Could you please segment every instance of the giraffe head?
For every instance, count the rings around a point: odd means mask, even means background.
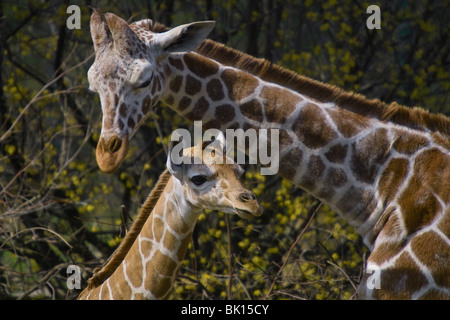
[[[129,25],[126,21],[111,13],[106,13],[103,20],[98,11],[93,11],[90,22],[90,27],[95,53],[95,60],[88,72],[89,89],[99,94],[103,112],[102,129],[96,152],[97,163],[103,172],[110,173],[115,172],[126,156],[128,149],[128,142],[137,130],[145,117],[157,102],[165,87],[164,71],[159,62],[172,52],[186,52],[194,50],[211,31],[215,25],[214,21],[197,22],[180,26],[160,34],[149,31],[152,21],[147,19]]]
[[[184,197],[190,206],[197,208],[219,210],[226,213],[236,214],[245,219],[262,214],[262,208],[253,192],[243,187],[239,179],[243,172],[242,167],[230,159],[227,159],[225,155],[225,139],[220,130],[216,139],[212,141],[202,142],[191,148],[183,149],[181,157],[183,160],[181,164],[176,164],[174,160],[174,150],[173,145],[170,146],[167,162],[167,166],[170,173],[181,182]]]

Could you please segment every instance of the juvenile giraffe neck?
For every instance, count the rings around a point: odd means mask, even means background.
[[[178,180],[170,177],[163,194],[158,200],[153,210],[142,228],[140,233],[122,262],[116,270],[104,283],[88,292],[81,298],[90,299],[164,299],[169,295],[179,271],[182,261],[185,256],[198,216],[201,212],[201,208],[194,208],[187,203],[182,192],[181,184]]]
[[[416,130],[393,123],[362,115],[340,107],[334,102],[321,102],[300,93],[263,80],[253,75],[230,66],[226,66],[196,53],[186,53],[171,56],[162,62],[166,76],[166,88],[160,99],[183,116],[192,121],[203,121],[203,129],[218,128],[223,131],[228,128],[257,129],[279,129],[280,163],[279,174],[325,202],[354,226],[370,247],[390,214],[386,210],[402,186],[402,182],[412,174],[412,170],[405,170],[401,177],[391,178],[393,167],[401,166],[408,169],[412,155],[416,156],[423,148],[436,148],[445,154],[449,142],[438,133]]]

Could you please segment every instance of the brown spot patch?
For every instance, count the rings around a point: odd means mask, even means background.
[[[432,231],[429,231],[414,237],[411,241],[411,247],[413,252],[418,259],[430,270],[434,280],[438,286],[450,288],[450,278],[449,274],[450,268],[450,248],[440,236]]]
[[[410,180],[408,185],[400,195],[398,201],[404,216],[406,231],[410,234],[429,224],[436,216],[443,209],[437,196],[445,203],[450,203],[450,195],[448,191],[450,188],[450,173],[449,158],[438,149],[429,149],[416,156],[413,168],[414,173]]]
[[[364,129],[369,127],[369,122],[368,118],[341,108],[336,108],[332,109],[328,109],[326,110],[336,125],[339,131],[344,137],[349,138],[355,135],[360,132]]]
[[[128,277],[131,281],[132,286],[135,287],[140,287],[142,284],[143,278],[141,270],[142,262],[141,256],[137,252],[133,252],[136,253],[132,255],[133,259],[131,262],[127,263],[127,265],[126,272]]]
[[[415,158],[414,168],[413,171],[424,188],[426,187],[434,192],[441,198],[443,202],[448,204],[450,201],[450,183],[450,156],[441,152],[438,148],[433,148],[422,152]]]
[[[284,123],[292,112],[295,110],[297,104],[303,100],[295,94],[285,89],[283,89],[267,86],[262,89],[261,94],[261,98],[265,100],[265,110],[266,120],[270,122],[280,123]]]
[[[164,236],[163,242],[163,246],[167,249],[171,251],[175,250],[178,241],[177,239],[172,233],[168,232],[166,232]]]
[[[446,300],[450,300],[450,293],[448,293],[434,289],[429,289],[425,294],[418,298],[421,300],[442,300],[442,301]]]
[[[202,87],[202,83],[200,81],[193,77],[189,75],[188,75],[186,79],[185,90],[186,94],[190,95],[192,96],[196,94],[200,91]]]
[[[149,111],[151,107],[152,103],[152,101],[149,95],[148,95],[144,98],[142,106],[142,111],[145,116]]]
[[[118,126],[120,131],[121,129],[121,132],[124,128],[124,124],[123,121],[119,119],[118,122]]]
[[[153,246],[151,241],[144,240],[140,240],[139,242],[140,250],[143,254],[145,258],[148,257],[151,252]],[[154,231],[150,230],[148,234],[148,235],[144,236],[151,239],[153,236],[153,232]],[[145,228],[147,229],[153,229],[151,228]]]
[[[161,86],[160,79],[158,76],[155,76],[153,80],[153,82],[151,92],[152,95],[155,95],[156,92],[161,90]]]
[[[380,265],[386,261],[392,258],[403,250],[406,244],[405,242],[400,242],[396,241],[398,242],[386,242],[381,244],[377,246],[371,254],[368,261],[376,263],[378,265]]]
[[[282,176],[287,179],[292,180],[292,179],[295,175],[299,167],[302,160],[302,151],[298,148],[293,148],[284,155],[281,157],[279,171],[281,175]]]
[[[205,130],[213,128],[220,129],[221,127],[221,123],[218,121],[214,119],[211,120],[207,122],[207,123],[203,125],[203,129]]]
[[[280,150],[282,150],[292,144],[293,140],[287,132],[286,130],[280,129],[279,130],[279,140]]]
[[[201,120],[205,114],[209,107],[209,104],[207,100],[203,97],[201,97],[196,103],[194,106],[193,110],[189,112],[186,116],[189,120],[194,121]]]
[[[227,88],[229,97],[234,101],[238,101],[242,99],[247,97],[255,92],[255,90],[259,84],[257,78],[245,72],[228,69],[223,72],[221,76]]]
[[[340,163],[340,164],[344,163],[347,153],[348,146],[346,145],[338,144],[331,147],[328,152],[325,153],[325,157],[331,162],[336,163]]]
[[[322,176],[325,169],[325,166],[323,162],[320,157],[321,156],[312,155],[309,160],[307,168],[307,171],[303,177],[300,183],[302,187],[306,188],[305,189],[313,191],[315,188],[318,181]]]
[[[121,103],[120,107],[119,108],[119,114],[122,118],[126,118],[128,110],[128,108],[126,104],[125,103]]]
[[[428,282],[422,272],[414,262],[410,255],[406,252],[403,252],[397,260],[394,266],[383,270],[382,269],[380,283],[380,289],[374,290],[374,297],[380,299],[411,299],[411,294],[418,291],[429,283]]]
[[[300,141],[304,143],[308,148],[315,149],[321,148],[337,137],[337,135],[334,131],[328,124],[326,119],[321,110],[317,105],[308,103],[301,111],[297,121],[293,124],[292,128],[298,137]]]
[[[367,218],[370,213],[375,209],[376,205],[376,200],[373,194],[370,190],[370,188],[367,189],[363,188],[357,188],[352,185],[347,191],[341,199],[337,202],[337,207],[342,213],[344,218],[348,220],[354,224],[359,224],[364,222]]]
[[[149,290],[157,297],[166,293],[166,292],[171,286],[172,282],[170,277],[163,277],[160,275],[172,276],[172,272],[176,269],[176,263],[168,257],[163,254],[158,250],[152,259],[148,261],[145,267],[145,271],[147,276],[145,283],[145,289]]]
[[[169,63],[173,66],[180,71],[183,71],[184,69],[183,63],[181,59],[173,58],[174,57],[169,57]]]
[[[235,115],[234,107],[228,104],[224,104],[217,107],[215,111],[215,115],[216,119],[220,123],[227,123],[234,119]]]
[[[134,129],[135,125],[135,122],[132,117],[129,117],[128,120],[127,124],[129,128]]]
[[[409,161],[407,159],[393,158],[388,164],[385,168],[381,176],[379,181],[378,186],[379,193],[381,198],[384,202],[386,204],[391,202],[395,196],[398,189],[406,177],[408,170]]]
[[[168,226],[173,229],[176,233],[183,234],[189,231],[190,230],[190,226],[186,224],[182,218],[180,216],[178,212],[175,208],[171,207],[166,209],[166,213],[165,215]],[[172,206],[171,203],[170,206]]]
[[[327,201],[330,201],[332,198],[336,193],[334,189],[330,186],[324,186],[317,192],[316,196],[320,199]]]
[[[218,101],[224,99],[225,95],[223,89],[222,83],[217,79],[211,79],[207,84],[206,88],[208,95],[212,101]]]
[[[165,103],[167,103],[169,105],[173,105],[175,101],[175,99],[170,93],[166,99],[165,98]]]
[[[406,189],[399,196],[398,200],[403,216],[404,224],[408,235],[413,233],[428,225],[435,217],[441,208],[440,204],[434,195],[421,185],[421,181],[416,175],[411,178],[410,183]]]
[[[187,97],[183,97],[180,101],[178,106],[178,110],[181,111],[185,110],[186,109],[190,106],[192,101],[191,99]]]
[[[441,219],[437,227],[439,228],[441,232],[443,232],[449,239],[450,237],[450,207],[448,207],[444,215]]]
[[[351,149],[352,153],[350,165],[354,175],[357,180],[365,183],[372,184],[374,181],[379,169],[379,165],[383,164],[386,160],[390,147],[389,141],[387,137],[387,130],[383,128],[372,132],[362,139],[352,144]]]
[[[183,78],[182,76],[176,76],[170,81],[169,86],[170,90],[174,92],[174,93],[178,93],[180,89],[182,84]]]
[[[241,105],[240,109],[242,113],[246,118],[260,122],[263,120],[263,116],[261,103],[257,100],[255,99]]]
[[[156,242],[160,242],[161,238],[163,234],[164,228],[164,223],[161,218],[155,217],[154,216],[153,222],[154,234],[154,238]]]
[[[450,139],[445,137],[441,134],[438,132],[434,132],[432,135],[433,142],[441,146],[446,149],[450,149]]]
[[[199,55],[191,54],[185,54],[184,57],[184,61],[189,70],[199,77],[203,79],[211,76],[217,73],[219,69],[219,67],[217,63],[210,59],[208,59]]]
[[[183,239],[181,244],[178,250],[178,252],[177,256],[179,261],[181,261],[185,258],[186,252],[188,248],[190,241],[192,237],[192,234],[190,233]]]
[[[392,147],[398,151],[398,152],[406,154],[411,155],[417,151],[428,145],[429,143],[428,139],[422,136],[401,130],[396,130],[395,133],[396,138],[394,143]]]
[[[338,188],[343,186],[347,183],[348,179],[343,169],[330,167],[328,170],[327,174],[326,179],[331,186],[334,187]]]

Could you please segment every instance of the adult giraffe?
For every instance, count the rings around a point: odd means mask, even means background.
[[[359,298],[450,299],[450,120],[444,116],[431,114],[420,108],[411,109],[394,103],[388,105],[378,100],[369,100],[364,97],[299,75],[261,59],[257,59],[209,40],[202,42],[214,26],[214,21],[198,22],[180,26],[168,31],[146,19],[128,25],[124,20],[111,13],[105,14],[105,22],[95,10],[91,17],[91,30],[96,58],[88,73],[90,88],[100,95],[103,114],[102,132],[96,153],[99,166],[102,171],[113,172],[119,167],[128,150],[128,141],[136,131],[151,108],[160,100],[191,121],[203,121],[203,128],[279,129],[280,175],[319,198],[354,226],[372,252],[367,262],[366,273],[358,290]]]

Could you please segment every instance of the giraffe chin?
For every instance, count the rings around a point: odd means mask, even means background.
[[[122,163],[125,158],[127,154],[129,145],[127,136],[124,136],[122,139],[118,137],[112,137],[107,143],[104,138],[100,138],[99,142],[96,149],[96,160],[99,167],[102,172],[109,174],[116,172]]]

